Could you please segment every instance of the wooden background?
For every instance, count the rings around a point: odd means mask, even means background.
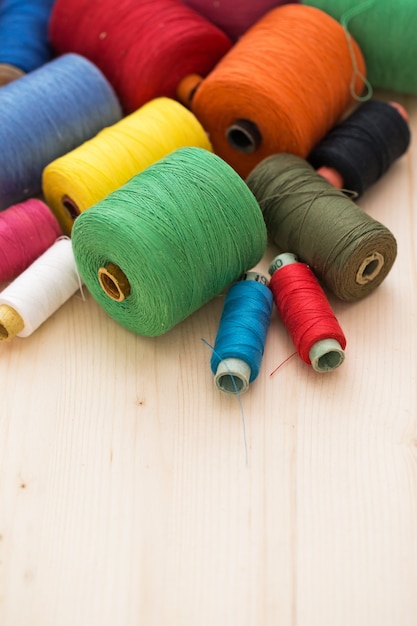
[[[398,258],[389,276],[375,293],[354,305],[330,300],[347,337],[346,361],[338,370],[320,375],[295,356],[271,378],[270,372],[293,351],[293,346],[275,313],[271,323],[260,377],[241,398],[248,446],[247,464],[241,410],[237,397],[224,396],[215,387],[209,365],[210,350],[200,339],[213,343],[224,298],[218,296],[166,335],[153,339],[132,335],[107,316],[86,292],[85,302],[78,293],[30,337],[0,344],[0,625],[14,626],[417,626],[417,265],[417,149],[414,141],[406,155],[396,162],[383,179],[363,196],[360,206],[391,229],[398,241]],[[417,98],[385,93],[376,95],[401,102],[410,112],[412,131],[417,137]],[[276,252],[271,246],[258,268],[265,271]]]

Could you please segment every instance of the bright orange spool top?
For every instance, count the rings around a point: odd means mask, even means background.
[[[246,177],[259,162],[269,155],[281,152],[288,152],[304,158],[344,114],[364,88],[365,63],[358,45],[347,33],[337,21],[319,9],[305,5],[289,4],[272,10],[247,31],[199,86],[192,100],[192,110],[208,133],[215,152],[232,166],[242,177]],[[240,123],[245,119],[246,127]]]

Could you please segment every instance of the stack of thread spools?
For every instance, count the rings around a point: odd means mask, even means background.
[[[224,1],[217,7],[195,0],[41,0],[0,5],[0,143],[0,283],[0,341],[30,335],[83,284],[109,316],[128,330],[147,337],[164,334],[219,293],[225,292],[224,305],[211,355],[211,367],[217,387],[226,393],[239,394],[259,376],[274,304],[302,360],[318,372],[335,371],[345,360],[346,339],[329,302],[329,293],[344,301],[357,301],[372,293],[387,277],[397,256],[395,234],[360,208],[356,201],[407,151],[410,141],[407,113],[398,103],[374,98],[372,89],[381,87],[404,93],[417,93],[415,14],[411,0],[340,0],[336,2]],[[253,270],[264,255],[268,237],[278,249],[269,270],[270,279]]]

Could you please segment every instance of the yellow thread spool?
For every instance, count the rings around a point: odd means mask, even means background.
[[[102,130],[93,138],[70,152],[47,165],[43,172],[42,188],[46,201],[56,216],[64,233],[69,235],[74,221],[78,215],[123,185],[132,177],[176,149],[183,147],[200,147],[212,152],[212,147],[205,131],[193,113],[177,101],[164,97],[153,100],[115,124]]]

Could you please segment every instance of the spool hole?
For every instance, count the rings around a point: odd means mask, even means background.
[[[119,266],[111,263],[98,269],[98,277],[101,287],[108,297],[117,302],[123,301],[130,293],[130,284],[126,276]]]
[[[3,341],[8,339],[9,337],[9,333],[5,326],[1,324],[0,325],[0,340],[2,340]]]
[[[74,201],[72,199],[65,195],[62,199],[62,204],[65,210],[69,216],[73,221],[80,215],[80,211],[78,207]]]
[[[217,384],[219,388],[223,391],[227,393],[234,393],[232,394],[240,393],[246,388],[246,384],[242,379],[235,375],[233,376],[229,374],[224,374],[219,376],[217,380]]]
[[[238,119],[235,123],[228,127],[226,131],[226,138],[231,147],[240,152],[245,153],[252,153],[258,148],[262,140],[262,137],[257,125],[252,121],[245,119]]]
[[[331,351],[321,356],[318,360],[318,369],[323,372],[335,369],[340,366],[344,359],[341,353],[337,351]]]
[[[370,282],[375,279],[380,272],[384,264],[384,257],[380,253],[376,252],[367,257],[362,263],[357,273],[356,278],[356,282],[359,284],[366,284]]]

